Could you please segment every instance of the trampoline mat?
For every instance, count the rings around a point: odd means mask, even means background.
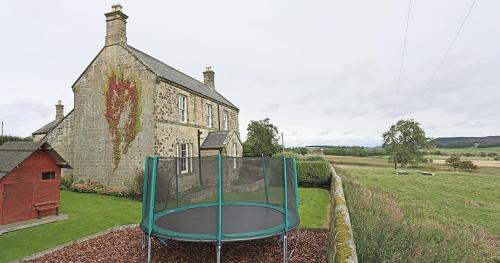
[[[283,231],[282,227],[284,223],[284,216],[283,212],[268,206],[249,205],[228,205],[226,204],[222,206],[222,235],[235,235],[249,233],[254,238],[279,233]],[[217,231],[218,205],[211,205],[209,206],[197,207],[171,212],[158,218],[155,222],[155,227],[180,234],[195,235],[216,235]],[[290,228],[294,227],[292,223]]]

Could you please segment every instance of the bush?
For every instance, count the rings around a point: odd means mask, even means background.
[[[467,170],[474,170],[478,168],[477,165],[476,165],[470,160],[464,160],[466,161],[461,161],[459,164],[458,168],[460,169]]]
[[[302,187],[317,187],[324,188],[328,189],[331,181],[331,171],[329,163],[325,161],[298,161],[297,164],[298,181],[298,185]]]
[[[72,173],[68,175],[64,176],[61,179],[61,189],[64,190],[71,190],[72,185],[74,181]]]
[[[105,193],[106,187],[100,183],[96,181],[90,180],[85,181],[80,181],[72,184],[71,189],[76,192],[85,193]]]
[[[288,152],[274,154],[273,157],[281,157],[285,156],[286,158],[290,158],[294,157],[297,161],[302,160],[303,157],[301,155],[294,152],[292,152],[286,151]]]
[[[142,199],[144,183],[144,171],[137,171],[132,182],[128,184],[126,184],[127,189],[124,193],[126,198],[127,197],[136,200],[140,200]],[[110,194],[113,195],[115,194]]]
[[[305,160],[308,161],[325,161],[325,159],[323,157],[315,155],[311,156],[309,156],[305,157]]]
[[[500,161],[500,156],[498,156],[493,159],[496,161]]]

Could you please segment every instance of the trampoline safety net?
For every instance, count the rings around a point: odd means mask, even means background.
[[[144,232],[161,237],[189,241],[232,241],[262,238],[284,233],[298,226],[299,222],[296,164],[294,158],[270,157],[228,157],[219,155],[207,157],[179,158],[147,157],[145,170],[141,227]]]

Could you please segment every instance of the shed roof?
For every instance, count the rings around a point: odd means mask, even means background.
[[[156,74],[162,78],[175,83],[201,95],[205,96],[225,105],[233,108],[238,109],[236,106],[229,101],[216,91],[210,88],[203,83],[194,78],[189,76],[186,74],[179,71],[157,59],[131,46],[128,46],[128,50],[137,58],[141,61],[148,67]]]
[[[57,164],[63,167],[69,167],[65,160],[46,142],[40,141],[32,142],[34,141],[9,141],[11,142],[6,142],[2,145],[0,145],[0,179],[15,168],[25,160],[33,153],[38,150],[47,150],[56,161]]]
[[[209,132],[207,136],[200,147],[203,150],[216,149],[220,149],[224,147],[224,143],[229,133],[228,131],[218,131],[216,132]]]

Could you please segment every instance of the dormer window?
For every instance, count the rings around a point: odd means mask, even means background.
[[[185,123],[187,123],[187,97],[183,95],[179,95],[178,97],[179,115],[179,121]]]
[[[228,111],[224,110],[223,113],[223,130],[228,130]]]

